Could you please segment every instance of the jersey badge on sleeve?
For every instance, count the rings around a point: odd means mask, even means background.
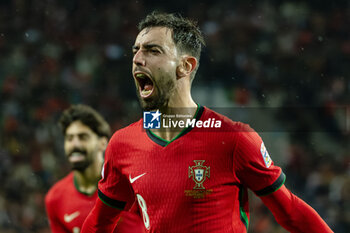
[[[268,169],[271,166],[272,162],[272,161],[266,148],[263,142],[262,142],[260,150],[265,164]]]

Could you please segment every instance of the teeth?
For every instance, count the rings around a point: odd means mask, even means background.
[[[145,74],[139,73],[135,75],[137,76],[135,77],[140,78],[145,78],[147,76]]]
[[[72,156],[79,156],[84,154],[79,152],[75,152],[70,155]]]
[[[142,90],[142,95],[145,96],[149,95],[152,91],[153,90]]]

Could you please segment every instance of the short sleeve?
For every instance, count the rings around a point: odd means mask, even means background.
[[[101,200],[102,201],[109,206],[123,210],[126,206],[128,202],[131,205],[134,200],[134,195],[131,187],[126,177],[122,175],[115,164],[116,164],[115,160],[117,156],[113,149],[113,145],[110,142],[107,147],[105,154],[105,159],[102,171],[102,178],[98,184],[98,195]]]
[[[233,165],[235,169],[236,175],[243,185],[249,188],[259,196],[267,195],[275,191],[281,187],[286,179],[280,167],[275,166],[260,136],[253,130],[249,126],[245,126],[245,130],[241,130],[238,134],[236,147],[234,153]]]

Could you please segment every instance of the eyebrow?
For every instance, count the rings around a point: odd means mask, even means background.
[[[76,136],[74,135],[81,136],[85,136],[85,135],[89,136],[89,133],[85,132],[80,132],[82,133],[76,133],[78,134],[73,133],[69,134],[71,133],[67,133],[66,132],[65,137],[72,136]]]
[[[157,44],[146,44],[142,46],[146,49],[150,49],[155,47],[158,48],[159,48],[163,53],[164,51],[163,47]],[[138,50],[139,48],[139,46],[133,45],[132,48],[132,50]]]

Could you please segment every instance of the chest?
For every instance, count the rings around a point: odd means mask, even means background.
[[[147,146],[137,146],[128,152],[127,159],[122,161],[122,173],[128,178],[135,193],[141,195],[148,205],[161,206],[184,204],[188,206],[194,205],[202,200],[207,199],[215,200],[217,196],[229,191],[230,187],[227,185],[237,182],[234,175],[233,166],[233,146],[223,139],[218,138],[207,140],[203,138],[196,137],[188,139],[180,139],[162,147],[152,142],[147,144]]]
[[[80,232],[81,227],[85,219],[94,205],[96,200],[97,196],[96,194],[92,196],[88,197],[81,194],[76,191],[68,195],[67,194],[63,202],[57,208],[60,210],[58,211],[59,215],[58,217],[65,227],[69,232],[76,233]]]

